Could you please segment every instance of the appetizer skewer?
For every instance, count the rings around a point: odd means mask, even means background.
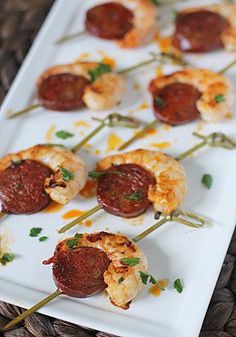
[[[198,53],[207,52],[223,48],[230,51],[235,51],[236,47],[236,4],[214,4],[198,7],[188,8],[177,14],[176,21],[176,27],[173,39],[173,46],[184,52],[193,52]]]
[[[74,154],[69,150],[63,147],[54,145],[37,145],[17,153],[11,153],[0,159],[0,192],[1,214],[31,214],[39,211],[47,206],[51,199],[60,204],[66,204],[77,196],[80,190],[84,187],[87,180],[87,172],[85,163],[79,156]]]
[[[99,210],[103,209],[107,212],[115,215],[129,218],[143,213],[152,202],[155,211],[164,214],[170,214],[179,208],[182,203],[187,190],[184,168],[179,163],[179,162],[204,146],[217,147],[221,147],[227,149],[234,149],[236,144],[222,133],[213,133],[207,136],[202,136],[195,133],[194,135],[201,138],[201,142],[178,156],[174,160],[172,157],[156,151],[142,150],[138,150],[106,157],[97,164],[97,171],[89,173],[89,176],[98,180],[97,191],[97,195],[98,205],[64,226],[58,232],[63,233],[79,223]]]
[[[145,135],[148,130],[158,125],[161,121],[173,126],[188,123],[200,117],[206,122],[217,122],[226,118],[233,101],[233,95],[231,85],[227,78],[222,74],[236,64],[236,59],[217,73],[206,69],[193,69],[189,68],[155,78],[150,82],[149,89],[153,97],[153,103],[154,113],[157,119],[149,123],[136,134],[122,144],[117,150],[123,150]]]
[[[186,65],[186,62],[180,57],[171,53],[163,53],[159,54],[151,53],[151,58],[128,68],[114,72],[109,64],[96,62],[78,62],[67,64],[57,65],[47,69],[41,75],[37,81],[37,95],[40,102],[19,111],[8,113],[7,118],[12,118],[24,114],[41,106],[53,111],[72,111],[81,108],[85,105],[90,109],[99,111],[112,108],[120,102],[124,93],[125,87],[125,82],[123,76],[134,70],[138,69],[156,62],[165,63],[164,62],[182,65]]]
[[[81,32],[76,33],[60,38],[56,43],[61,43],[82,35],[87,32],[92,35],[107,40],[115,40],[120,47],[125,48],[134,48],[139,46],[146,42],[154,33],[156,13],[156,9],[150,0],[114,0],[111,2],[107,1],[92,8],[87,11],[85,19],[85,30]]]
[[[83,160],[78,156],[74,154],[83,145],[97,132],[106,126],[112,127],[119,126],[131,128],[135,128],[140,124],[131,118],[114,113],[103,119],[100,125],[71,150],[65,148],[61,145],[51,144],[37,145],[17,153],[11,153],[0,159],[0,189],[1,217],[7,214],[31,214],[37,212],[46,207],[51,199],[60,204],[66,204],[76,197],[85,185],[87,178],[86,166]]]
[[[6,325],[1,331],[9,330],[28,316],[57,297],[62,294],[73,297],[84,298],[106,290],[112,304],[123,309],[128,309],[131,302],[139,293],[142,289],[145,283],[142,279],[142,275],[151,276],[148,272],[148,266],[146,256],[136,244],[167,221],[175,221],[179,219],[179,214],[174,214],[165,221],[161,220],[151,227],[131,240],[125,236],[105,232],[101,232],[90,234],[76,234],[73,238],[65,239],[58,244],[55,250],[53,257],[43,262],[45,264],[53,264],[52,269],[53,277],[57,290],[29,309],[25,311]],[[152,275],[152,283],[159,286],[158,281]],[[198,227],[202,227],[204,219],[196,217],[201,221]],[[186,224],[184,221],[180,223]]]

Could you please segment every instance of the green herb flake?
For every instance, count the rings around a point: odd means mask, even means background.
[[[214,99],[216,103],[220,103],[224,101],[225,99],[223,95],[221,94],[219,94],[215,96]]]
[[[79,239],[83,237],[83,234],[77,233],[74,235],[74,238]]]
[[[213,181],[213,179],[211,175],[209,174],[204,174],[202,177],[202,184],[208,189],[210,189],[212,185]]]
[[[40,145],[51,147],[52,147],[56,146],[65,148],[65,146],[61,144],[51,143],[45,143]]]
[[[66,243],[67,246],[72,249],[73,248],[77,247],[78,245],[78,240],[83,237],[83,234],[76,233],[74,236],[74,238],[67,240]]]
[[[130,266],[131,267],[135,266],[135,265],[139,264],[140,260],[140,258],[122,258],[121,261],[123,263]]]
[[[13,166],[18,166],[19,165],[24,161],[20,160],[12,160],[11,162]]]
[[[41,233],[42,229],[43,228],[36,227],[34,227],[30,229],[30,231],[29,236],[34,237],[36,237]]]
[[[153,284],[153,285],[157,284],[157,280],[151,275],[150,276],[149,282]]]
[[[74,174],[73,174],[68,170],[60,166],[58,166],[61,174],[64,181],[68,182],[72,180],[74,178]]]
[[[0,260],[0,264],[2,264],[4,266],[8,263],[13,261],[15,257],[16,256],[12,253],[5,253],[1,256]]]
[[[175,288],[178,293],[182,293],[183,289],[183,286],[180,280],[181,279],[176,279],[174,282],[174,290]]]
[[[48,240],[48,237],[47,236],[43,236],[38,239],[40,240],[38,241],[43,242]]]
[[[67,139],[72,137],[75,135],[71,133],[64,130],[60,130],[56,132],[55,135],[59,138],[63,139]]]
[[[142,192],[140,191],[136,191],[128,195],[124,196],[124,199],[135,201],[136,201],[140,200],[142,196]]]
[[[91,80],[92,82],[96,80],[99,76],[105,73],[108,73],[112,71],[111,66],[107,64],[101,63],[99,63],[98,66],[93,69],[89,70],[88,72],[91,78]]]
[[[154,103],[160,107],[163,107],[164,106],[164,102],[162,98],[160,96],[156,96],[154,99]]]
[[[139,274],[140,272],[140,278],[141,276],[142,283],[146,285],[148,281],[150,275],[148,273],[140,271]]]
[[[150,2],[156,6],[160,5],[159,1],[157,0],[150,0]]]
[[[161,291],[165,291],[166,289],[160,286],[160,285],[159,281],[155,279],[152,275],[146,272],[139,271],[141,279],[143,284],[147,285],[147,283],[152,283],[150,284],[157,285],[160,289]]]
[[[121,176],[125,176],[125,173],[121,171],[117,171],[113,170],[115,171],[108,171],[110,172],[104,171],[91,171],[88,173],[88,177],[95,180],[102,176],[109,174],[116,174]]]
[[[118,281],[118,284],[120,284],[125,280],[124,277],[120,277]]]

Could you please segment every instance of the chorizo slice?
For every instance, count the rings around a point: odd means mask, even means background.
[[[76,75],[68,73],[59,73],[57,74],[53,74],[42,80],[38,88],[38,97],[42,104],[46,109],[60,111],[71,111],[80,108],[84,106],[83,97],[84,92],[86,87],[89,83],[88,79],[80,75]]]
[[[103,39],[113,40],[114,39],[122,39],[128,31],[132,30],[133,24],[133,13],[129,9],[122,5],[118,3],[114,2],[111,2],[99,5],[94,7],[87,11],[85,23],[86,30],[93,35],[94,35]]]
[[[127,218],[138,216],[146,210],[150,203],[148,196],[149,186],[156,184],[152,174],[139,165],[133,164],[122,164],[113,166],[107,169],[105,174],[98,178],[97,193],[97,199],[98,201],[108,213]]]
[[[50,200],[50,196],[46,192],[44,187],[45,179],[51,175],[52,171],[44,165],[32,160],[26,160],[22,161],[17,161],[12,163],[9,167],[4,170],[0,171],[0,194],[1,210],[6,213],[11,214],[31,214],[39,211],[47,206]]]
[[[218,13],[208,10],[201,10],[192,12],[182,13],[179,14],[176,19],[176,28],[173,39],[173,45],[180,50],[184,52],[196,52],[198,53],[212,51],[218,49],[223,48],[222,33],[230,27],[229,21],[224,17]]]
[[[171,125],[179,125],[193,121],[199,117],[199,112],[196,104],[201,94],[195,87],[189,84],[176,82],[176,83],[169,84],[157,90],[155,88],[152,94],[153,94],[153,104],[155,116],[160,120]],[[149,89],[152,91],[152,88]]]
[[[63,294],[74,297],[81,298],[88,297],[104,290],[107,286],[104,280],[103,274],[109,268],[110,260],[106,253],[99,249],[94,247],[79,247],[71,249],[66,249],[61,253],[57,254],[53,264],[52,273],[53,271],[53,278],[57,287]]]

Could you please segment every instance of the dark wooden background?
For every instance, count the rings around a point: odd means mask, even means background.
[[[2,101],[12,82],[22,62],[54,0],[0,0],[0,102]],[[235,266],[236,250],[236,235],[234,235],[223,265],[202,329],[200,337],[236,337],[236,310],[235,305],[236,283],[236,270]],[[44,336],[50,337],[54,336],[73,337],[89,337],[93,336],[102,337],[112,336],[107,334],[87,328],[78,326],[45,316],[36,313],[27,318],[24,322],[11,331],[4,333],[3,337],[37,337]],[[0,326],[4,325],[15,316],[22,312],[23,309],[8,304],[0,301]],[[200,284],[199,291],[204,291],[204,284]],[[196,316],[198,313],[198,307],[195,308]],[[4,272],[3,267],[0,272]]]

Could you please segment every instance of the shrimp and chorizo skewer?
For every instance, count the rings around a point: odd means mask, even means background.
[[[210,123],[219,122],[227,118],[233,102],[233,92],[231,84],[227,78],[222,74],[227,70],[236,64],[236,59],[217,73],[207,69],[198,69],[188,68],[166,75],[158,77],[152,80],[149,85],[149,90],[152,96],[153,102],[153,108],[156,119],[148,124],[141,130],[121,145],[117,150],[123,150],[146,134],[147,130],[156,126],[162,121],[172,126],[180,125],[188,123],[200,118],[204,121]]]
[[[226,149],[234,149],[236,144],[223,134],[219,133],[213,133],[208,136],[195,135],[201,138],[201,142],[178,156],[175,159],[170,156],[157,151],[143,150],[135,150],[130,152],[108,156],[97,163],[97,171],[89,172],[89,177],[97,179],[97,197],[98,205],[97,205],[79,217],[62,227],[58,233],[63,233],[98,211],[102,209],[111,214],[128,218],[132,218],[141,214],[152,204],[155,211],[161,214],[168,215],[173,213],[179,208],[183,201],[187,191],[187,186],[185,172],[183,166],[178,162],[204,146],[217,147],[222,147]]]
[[[25,150],[15,153],[11,153],[0,159],[0,196],[1,212],[7,214],[31,214],[37,212],[46,207],[51,199],[60,204],[66,204],[76,197],[83,188],[87,180],[87,171],[85,163],[79,156],[74,154],[69,150],[63,147],[54,145],[36,145]]]
[[[115,0],[111,1],[107,1],[104,3],[91,8],[87,11],[84,24],[85,26],[85,31],[65,36],[59,39],[56,43],[61,43],[82,35],[86,32],[101,39],[110,40],[115,40],[119,47],[124,48],[135,48],[147,42],[153,37],[154,33],[156,14],[156,9],[150,0]]]
[[[10,111],[6,118],[12,118],[26,113],[39,107],[43,107],[52,111],[73,111],[86,106],[90,109],[98,111],[110,109],[114,107],[121,102],[125,89],[125,80],[123,76],[134,70],[138,69],[156,62],[165,63],[165,62],[174,64],[185,65],[185,61],[180,57],[171,53],[161,53],[159,54],[151,53],[151,58],[125,69],[114,72],[111,66],[108,64],[100,62],[78,61],[73,63],[57,65],[50,67],[43,72],[38,79],[36,84],[39,103],[28,107],[22,110],[15,112]]]
[[[125,236],[120,234],[114,234],[102,231],[97,233],[87,234],[77,234],[73,237],[62,241],[56,246],[53,257],[52,257],[42,263],[47,264],[52,264],[52,271],[53,277],[57,290],[29,309],[24,312],[4,326],[1,331],[9,330],[28,316],[42,307],[58,296],[63,294],[69,296],[79,298],[85,298],[96,294],[104,290],[108,293],[110,301],[113,305],[125,310],[128,309],[131,303],[137,296],[143,288],[145,283],[142,278],[142,275],[148,275],[148,264],[146,256],[136,243],[140,241],[164,223],[159,221],[156,225],[151,227],[131,240]],[[152,283],[160,287],[159,283],[156,279],[152,277]],[[175,215],[169,221],[174,221]]]
[[[175,23],[176,27],[173,37],[173,43],[174,47],[183,52],[203,53],[224,48],[229,51],[236,51],[236,4],[212,4],[210,5],[188,8],[178,13]]]

